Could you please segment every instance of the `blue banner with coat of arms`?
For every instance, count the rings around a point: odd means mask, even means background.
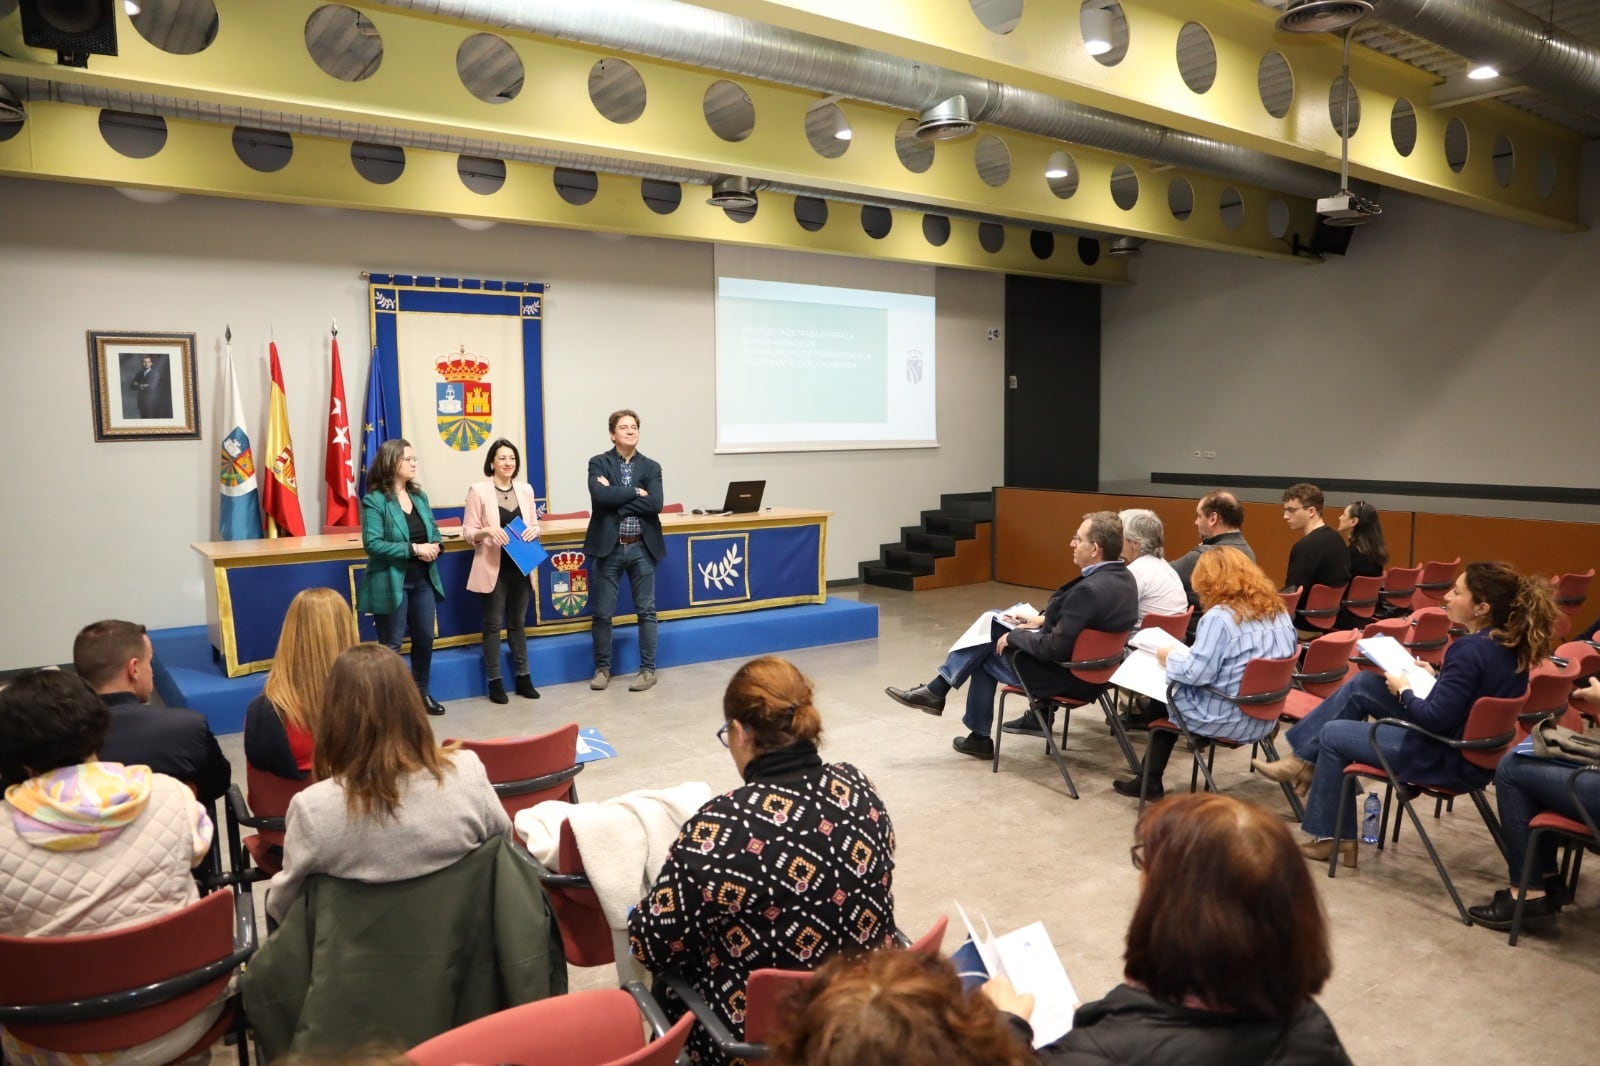
[[[386,409],[398,413],[399,426],[388,426],[388,436],[405,436],[419,458],[418,480],[429,494],[436,515],[458,514],[469,484],[482,479],[486,446],[500,438],[511,440],[522,456],[518,479],[529,482],[542,508],[547,497],[542,390],[542,331],[544,286],[540,283],[410,275],[371,274],[368,282],[374,359],[378,361]]]

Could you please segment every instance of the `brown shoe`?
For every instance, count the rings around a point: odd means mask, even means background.
[[[1259,773],[1268,779],[1281,784],[1289,784],[1300,798],[1306,798],[1314,775],[1314,765],[1298,758],[1291,753],[1277,760],[1270,762],[1260,759],[1252,760],[1252,767]]]
[[[1323,840],[1309,840],[1301,843],[1300,850],[1307,859],[1314,862],[1326,863],[1333,851],[1335,842],[1330,838]],[[1339,841],[1339,860],[1341,865],[1351,868],[1356,868],[1358,860],[1358,842],[1354,840]]]

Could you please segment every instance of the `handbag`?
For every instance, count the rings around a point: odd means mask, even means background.
[[[1536,756],[1582,765],[1600,765],[1600,736],[1581,734],[1560,725],[1551,718],[1538,723],[1532,731],[1533,749]]]

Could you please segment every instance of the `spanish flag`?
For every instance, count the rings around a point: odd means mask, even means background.
[[[262,487],[265,532],[267,537],[304,536],[306,532],[299,502],[292,440],[282,373],[275,341],[269,344],[271,387],[265,454],[267,461]]]

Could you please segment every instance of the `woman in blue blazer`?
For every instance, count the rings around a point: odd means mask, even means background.
[[[445,598],[435,562],[441,552],[441,539],[426,496],[415,479],[417,459],[409,441],[393,438],[381,445],[368,473],[369,492],[363,497],[361,524],[368,565],[357,603],[359,610],[373,614],[380,643],[398,652],[408,629],[411,639],[411,674],[430,715],[444,715],[444,707],[430,695],[429,684],[437,601]]]

